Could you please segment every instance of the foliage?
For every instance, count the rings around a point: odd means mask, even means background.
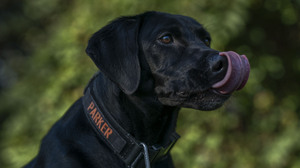
[[[299,155],[300,151],[299,130],[300,96],[298,92],[300,69],[300,33],[299,0],[248,0],[175,0],[171,1],[147,0],[143,1],[129,0],[104,0],[98,1],[68,0],[64,1],[52,0],[27,1],[3,0],[0,4],[0,128],[0,167],[15,168],[23,165],[36,155],[40,141],[54,123],[82,93],[87,82],[97,69],[83,51],[91,34],[106,24],[111,20],[122,15],[132,15],[151,10],[155,10],[191,16],[203,24],[213,36],[213,48],[220,50],[233,50],[247,55],[251,64],[251,73],[249,81],[245,88],[234,95],[223,108],[210,112],[205,112],[188,109],[183,109],[180,114],[178,124],[178,131],[182,137],[172,151],[174,160],[177,167],[199,168],[269,167],[275,168],[288,167],[300,167]]]

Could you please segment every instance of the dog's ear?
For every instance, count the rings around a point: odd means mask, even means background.
[[[138,45],[138,36],[140,24],[141,20],[139,16],[135,16],[131,17],[123,17],[115,20],[94,34],[89,40],[88,45],[86,49],[86,53],[90,56],[96,65],[108,78],[114,82],[127,94],[131,94],[135,92],[139,86],[141,69],[138,57],[139,46]]]

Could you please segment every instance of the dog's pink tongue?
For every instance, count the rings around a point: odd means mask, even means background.
[[[220,52],[219,55],[222,56],[226,56],[228,61],[228,65],[227,72],[224,78],[220,81],[214,84],[212,87],[220,93],[223,94],[229,94],[236,90],[239,90],[243,88],[247,82],[249,76],[250,70],[250,65],[246,56],[245,55],[241,55],[241,56],[236,53],[232,51],[227,51],[229,52]]]

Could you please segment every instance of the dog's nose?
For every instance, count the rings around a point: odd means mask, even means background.
[[[210,70],[212,74],[213,78],[217,79],[215,80],[219,80],[221,79],[226,75],[228,64],[228,59],[227,61],[226,57],[221,56],[218,54],[216,55],[214,55],[210,57],[209,62]]]

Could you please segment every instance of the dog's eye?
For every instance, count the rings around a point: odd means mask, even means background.
[[[169,35],[163,35],[163,36],[159,38],[159,41],[165,44],[169,44],[173,42],[173,40],[172,36],[168,34]]]
[[[210,45],[210,41],[207,37],[204,41],[205,45],[209,47]]]

